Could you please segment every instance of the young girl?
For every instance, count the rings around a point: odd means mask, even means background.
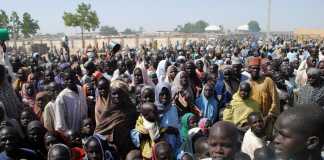
[[[217,121],[218,119],[218,112],[219,110],[218,105],[218,101],[215,99],[214,94],[214,87],[210,84],[206,83],[201,94],[196,100],[196,104],[201,112],[202,112],[202,116],[203,118],[207,118],[213,123]]]

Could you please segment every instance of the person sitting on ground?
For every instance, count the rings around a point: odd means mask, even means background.
[[[278,156],[286,159],[303,160],[319,160],[323,159],[321,156],[321,151],[323,147],[324,141],[324,110],[318,106],[312,104],[306,105],[307,104],[293,107],[283,112],[278,118],[275,124],[275,137],[273,142],[276,156]]]

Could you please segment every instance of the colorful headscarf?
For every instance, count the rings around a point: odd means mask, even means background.
[[[182,116],[181,121],[181,128],[180,132],[181,134],[181,138],[183,141],[187,140],[188,136],[188,132],[190,128],[189,127],[189,121],[192,116],[194,116],[194,114],[192,113],[186,113],[186,114]]]

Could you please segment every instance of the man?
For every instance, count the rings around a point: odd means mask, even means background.
[[[324,110],[319,107],[315,105],[304,105],[300,106],[296,106],[285,111],[279,116],[276,122],[275,127],[276,132],[275,133],[274,146],[275,152],[277,156],[285,159],[302,160],[319,160],[323,159],[321,156],[321,150],[323,146],[324,140]]]
[[[208,137],[209,151],[210,155],[212,159],[219,159],[234,160],[235,155],[240,152],[238,137],[239,139],[239,132],[237,128],[231,123],[223,121],[220,121],[216,123],[210,128],[210,132]]]
[[[272,125],[275,119],[279,113],[279,99],[275,84],[271,78],[267,77],[260,76],[260,60],[258,57],[254,57],[249,60],[249,72],[251,75],[251,82],[250,80],[252,90],[251,91],[251,96],[252,100],[256,101],[261,107],[261,111],[264,118],[264,123],[266,124],[267,128],[267,133],[269,134],[271,133]]]
[[[81,78],[81,84],[83,85],[91,82],[91,78],[96,69],[96,65],[91,61],[89,61],[85,63],[84,66],[86,70],[86,74]]]
[[[307,75],[308,79],[307,82],[308,82],[305,86],[301,87],[299,93],[296,103],[299,104],[316,104],[322,107],[324,106],[324,85],[323,80],[320,75],[320,70],[317,68],[308,68],[307,71]]]
[[[309,56],[305,61],[301,62],[301,63],[298,69],[296,74],[296,78],[295,80],[299,89],[300,88],[305,85],[306,85],[307,80],[307,76],[306,72],[307,68],[315,67],[316,65],[316,58],[315,58],[311,56]]]
[[[258,112],[253,112],[249,114],[248,119],[248,123],[250,127],[250,128],[244,135],[244,136],[241,149],[243,153],[245,153],[249,155],[251,159],[254,159],[254,153],[256,149],[264,147],[266,143],[264,139],[265,137],[265,128],[262,115]]]
[[[127,70],[127,67],[124,60],[119,60],[117,63],[117,67],[118,69],[114,71],[113,75],[112,80],[115,80],[119,78],[120,76],[121,75],[125,73],[126,75],[130,76],[130,74]]]
[[[66,87],[63,91],[60,92],[56,99],[55,104],[55,130],[61,133],[63,133],[67,130],[71,129],[72,130],[77,131],[80,129],[82,120],[87,117],[87,111],[88,113],[86,98],[81,89],[81,87],[76,84],[77,80],[76,76],[74,72],[70,70],[64,72],[63,76],[64,80],[64,83]]]
[[[235,58],[237,59],[232,59],[231,64],[232,62],[232,67],[234,78],[241,82],[245,81],[249,79],[249,77],[243,74],[242,73],[242,66],[243,68],[241,61],[241,59]]]

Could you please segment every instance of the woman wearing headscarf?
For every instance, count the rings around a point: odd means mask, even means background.
[[[86,157],[85,155],[84,160],[94,160],[92,159],[99,160],[117,160],[118,158],[114,152],[114,148],[107,143],[106,138],[99,134],[94,134],[94,135],[89,137],[86,141],[84,147],[84,148],[86,152]],[[97,154],[92,154],[94,152]]]
[[[160,119],[160,127],[166,129],[165,133],[163,137],[171,146],[174,152],[178,148],[180,140],[179,137],[179,123],[177,110],[175,106],[171,104],[171,86],[167,83],[163,82],[159,82],[155,89],[155,104],[157,107]]]
[[[180,131],[181,139],[183,142],[187,140],[188,138],[188,132],[191,128],[195,127],[195,126],[197,119],[197,118],[194,114],[190,113],[186,113],[185,115],[181,117],[181,129]]]
[[[176,77],[178,71],[176,66],[174,65],[172,65],[168,67],[166,72],[166,76],[164,81],[170,84],[171,85],[172,85],[175,78],[175,75]]]
[[[186,72],[182,71],[180,71],[176,76],[173,82],[172,87],[172,97],[174,97],[182,91],[186,90],[189,94],[190,95],[191,95],[190,99],[194,99],[195,98],[193,88],[189,80],[188,74]]]
[[[140,84],[149,85],[153,85],[152,80],[151,82],[149,78],[146,70],[139,67],[136,67],[133,72],[132,77],[132,86],[135,86]]]
[[[128,90],[128,86],[126,83],[119,80],[116,80],[111,82],[110,88],[110,92],[108,98],[108,104],[104,110],[96,126],[95,132],[102,135],[106,137],[109,143],[113,144],[116,148],[118,154],[123,160],[129,151],[134,148],[130,137],[130,133],[131,129],[135,126],[136,118],[136,108],[131,102]]]
[[[201,94],[196,100],[196,104],[202,113],[202,117],[204,118],[208,118],[212,123],[214,123],[218,120],[219,110],[219,104],[217,100],[215,99],[214,94],[214,87],[211,85],[207,83],[205,85]]]
[[[36,90],[34,86],[35,85],[31,85],[33,84],[28,82],[24,84],[21,92],[22,102],[25,103],[23,104],[28,106],[32,108],[33,108],[35,104],[35,100]]]
[[[38,93],[37,93],[35,101],[35,106],[34,104],[33,110],[37,117],[37,119],[43,123],[44,122],[43,115],[44,109],[46,105],[49,101],[49,96],[48,92],[43,91]]]
[[[0,75],[3,75],[1,76],[0,77],[0,100],[3,104],[5,109],[6,114],[9,118],[18,119],[19,117],[19,112],[21,111],[22,107],[21,103],[12,87],[7,78],[6,69],[3,65],[0,65]]]

